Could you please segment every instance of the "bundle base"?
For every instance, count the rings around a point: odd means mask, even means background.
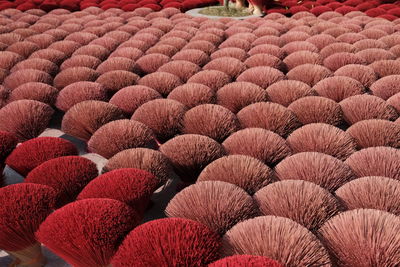
[[[244,0],[236,0],[236,9],[240,9],[245,8],[245,5]]]
[[[253,14],[256,15],[263,15],[263,11],[261,7],[256,5],[253,5],[254,11],[253,9]]]
[[[47,261],[42,252],[41,246],[38,242],[36,244],[30,247],[17,251],[5,251],[14,258],[13,262],[8,266],[10,267],[42,267],[46,265]]]

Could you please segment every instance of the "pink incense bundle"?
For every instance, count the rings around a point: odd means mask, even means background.
[[[215,92],[207,86],[202,84],[196,83],[190,83],[190,82],[183,85],[177,87],[172,90],[168,95],[168,99],[176,100],[184,105],[188,108],[192,108],[199,105],[206,104],[214,104],[216,100]]]
[[[110,158],[122,150],[139,147],[143,147],[155,149],[158,147],[152,130],[144,124],[140,122],[131,120],[115,120],[104,125],[97,130],[88,141],[88,147],[91,152],[96,153],[106,158]]]
[[[400,80],[400,75],[389,75],[378,80],[371,85],[370,90],[371,90],[373,95],[377,96],[385,100],[389,99],[392,96],[400,92],[400,89],[398,88],[398,84]]]
[[[349,134],[334,126],[323,123],[311,123],[300,128],[293,132],[287,139],[288,144],[294,153],[314,151],[324,153],[335,157],[341,160],[345,160],[356,151],[356,142]]]
[[[266,91],[262,88],[255,84],[247,82],[233,82],[235,83],[230,83],[224,86],[217,91],[217,103],[222,106],[230,110],[235,114],[245,107],[251,104],[258,102],[262,102],[266,101],[268,97]]]
[[[319,231],[320,237],[331,254],[333,260],[340,266],[395,266],[399,263],[400,238],[397,233],[400,231],[400,221],[399,217],[384,211],[369,209],[357,209],[341,213],[334,217],[323,225]]]
[[[360,82],[363,86],[367,87],[371,87],[371,86],[377,79],[377,75],[371,67],[363,65],[357,64],[350,64],[342,67],[335,71],[334,75],[337,76],[344,76],[352,78]]]
[[[173,138],[161,145],[160,150],[169,160],[173,166],[176,173],[180,177],[183,182],[192,183],[196,181],[203,168],[213,161],[225,155],[225,152],[222,146],[214,140],[206,136],[194,134],[185,134]]]
[[[154,99],[143,104],[134,112],[131,118],[133,120],[138,121],[146,125],[153,130],[156,137],[160,142],[164,142],[176,135],[180,131],[182,119],[187,109],[184,105],[177,101],[170,99]]]
[[[156,150],[145,148],[135,148],[124,150],[118,153],[108,160],[102,171],[103,173],[111,171],[116,169],[127,168],[132,168],[144,170],[149,172],[159,179],[160,183],[165,183],[166,181],[174,176],[172,167],[170,162],[167,157],[160,152]]]
[[[302,82],[294,80],[282,80],[271,85],[265,90],[268,95],[268,99],[272,102],[283,105],[283,106],[287,107],[293,102],[303,97],[317,95],[316,91],[306,84]]]
[[[196,49],[184,49],[186,50],[182,50],[175,54],[172,58],[174,60],[181,60],[191,62],[200,66],[204,65],[210,61],[210,57],[204,52],[200,50]]]
[[[336,76],[332,77],[326,78],[317,83],[313,88],[317,93],[320,96],[329,98],[337,102],[339,102],[347,98],[352,96],[364,94],[366,91],[366,89],[361,82],[352,78],[348,77],[340,76]]]
[[[285,158],[275,168],[275,174],[279,180],[303,180],[311,182],[320,186],[330,191],[334,191],[339,187],[356,178],[356,176],[348,165],[333,156],[317,152],[301,152]]]
[[[9,101],[11,102],[26,99],[31,100],[35,100],[49,105],[54,106],[59,91],[55,88],[47,84],[36,82],[31,82],[21,85],[10,92]]]
[[[400,181],[398,180],[380,176],[368,176],[356,179],[345,184],[335,192],[336,197],[345,205],[346,209],[357,209],[361,208],[368,209],[374,209],[386,211],[400,216]]]
[[[382,176],[395,179],[400,180],[400,152],[398,149],[390,147],[371,147],[359,150],[348,158],[345,163],[349,165],[354,172],[357,177],[370,176]]]
[[[229,155],[218,159],[209,164],[199,175],[197,182],[206,181],[221,181],[233,184],[245,190],[248,194],[253,195],[258,190],[276,180],[273,170],[261,161],[252,157],[244,155]]]
[[[11,102],[0,109],[0,131],[7,131],[14,134],[18,139],[20,141],[24,141],[39,136],[46,128],[50,122],[52,116],[55,111],[48,105],[35,100],[26,100],[24,99]]]
[[[70,108],[79,103],[88,100],[108,101],[109,98],[107,90],[105,87],[98,83],[85,81],[81,81],[70,84],[62,89],[58,94],[57,99],[55,104],[58,109],[67,112]]]
[[[70,135],[85,141],[88,141],[93,134],[102,126],[108,122],[124,118],[124,113],[121,109],[114,105],[106,102],[94,100],[88,100],[76,104],[67,111],[63,118],[61,127],[62,131],[69,135]]]
[[[25,83],[32,82],[39,82],[47,84],[52,84],[53,80],[52,76],[44,71],[32,69],[20,69],[20,70],[13,72],[5,78],[3,83],[5,87],[12,89],[14,89],[21,85]]]
[[[325,67],[319,65],[311,64],[304,64],[291,69],[286,75],[288,79],[300,81],[307,84],[312,87],[320,81],[331,76],[332,76],[332,72],[328,69]]]
[[[188,83],[196,83],[205,85],[212,89],[215,92],[220,88],[227,84],[231,82],[231,79],[229,75],[221,71],[217,70],[203,70],[192,76],[188,81]]]
[[[238,59],[231,57],[222,57],[214,59],[204,66],[204,70],[214,70],[222,72],[228,75],[233,79],[235,79],[242,73],[247,69],[246,65],[243,63]]]
[[[392,121],[399,117],[398,113],[394,107],[390,105],[389,101],[390,100],[386,101],[376,96],[366,94],[358,95],[347,98],[339,103],[343,112],[344,120],[350,125],[351,125],[363,120],[375,119],[388,120]]]
[[[336,126],[340,126],[343,122],[343,112],[340,105],[334,101],[330,99],[325,97],[315,96],[305,96],[291,103],[287,108],[292,111],[303,125],[311,123],[324,123]]]
[[[112,97],[109,102],[110,103],[118,107],[123,110],[125,114],[130,116],[143,104],[149,101],[163,97],[158,92],[153,89],[146,86],[138,85],[134,85],[132,86],[124,87],[116,93]]]
[[[360,121],[354,124],[345,131],[352,136],[355,140],[359,148],[363,148],[381,146],[387,146],[396,148],[400,148],[400,125],[393,122],[386,120],[382,120],[375,119],[371,120],[366,120]]]
[[[253,67],[244,71],[237,77],[236,81],[241,82],[250,82],[255,84],[265,89],[274,83],[285,79],[285,75],[280,71],[274,68],[269,67],[265,66],[256,66],[258,67]]]
[[[225,140],[222,145],[228,155],[247,155],[258,159],[270,166],[274,166],[280,161],[291,154],[291,150],[286,141],[277,134],[265,129],[257,128],[247,128],[242,130],[241,130],[234,133]]]
[[[254,198],[262,214],[269,215],[279,216],[288,218],[302,225],[311,231],[314,231],[318,229],[328,220],[339,213],[342,209],[337,199],[328,191],[313,183],[299,180],[286,180],[284,181],[276,182],[266,186],[255,193]]]
[[[263,128],[271,131],[276,133],[281,136],[285,137],[294,131],[302,125],[296,116],[294,112],[287,108],[279,104],[268,102],[259,102],[247,106],[242,109],[237,113],[237,117],[240,123],[243,128]]]
[[[247,194],[244,190],[235,185],[220,181],[206,181],[197,183],[185,188],[172,198],[164,212],[170,217],[179,217],[194,220],[207,226],[218,234],[222,235],[236,224],[242,221],[258,216],[259,212],[257,207],[251,196]]]
[[[173,89],[183,84],[179,77],[173,74],[166,72],[157,71],[157,72],[152,73],[147,75],[143,77],[138,81],[138,85],[148,87],[153,89],[163,96],[167,96]]]
[[[219,105],[211,104],[205,104],[194,107],[187,111],[183,117],[182,124],[182,132],[185,134],[197,134],[207,136],[219,142],[223,141],[230,135],[240,129],[239,122],[235,114],[234,114],[229,110]]]
[[[288,267],[309,266],[316,266],[327,267],[332,266],[329,254],[319,239],[311,232],[299,224],[287,218],[272,216],[261,216],[238,223],[225,234],[222,241],[222,256],[230,256],[239,254],[256,255],[265,256],[275,260]]]

